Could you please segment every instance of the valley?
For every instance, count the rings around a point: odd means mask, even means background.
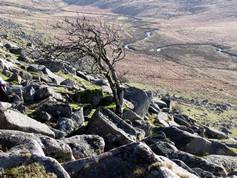
[[[236,23],[237,13],[235,9],[236,1],[229,1],[219,0],[214,2],[207,0],[198,1],[194,0],[190,1],[180,0],[173,2],[172,0],[164,1],[164,0],[144,2],[140,1],[107,1],[103,0],[81,1],[78,5],[78,1],[53,1],[49,0],[35,1],[26,0],[17,2],[13,0],[10,1],[2,0],[0,8],[1,18],[7,19],[13,22],[21,25],[29,31],[40,32],[50,35],[56,33],[51,25],[65,18],[75,18],[78,14],[83,15],[89,18],[99,18],[109,24],[116,24],[119,28],[124,41],[124,47],[126,50],[126,59],[120,62],[117,67],[118,71],[122,74],[126,73],[125,77],[130,84],[151,90],[187,98],[195,98],[199,100],[203,100],[207,99],[211,102],[216,103],[230,103],[233,105],[237,105],[237,32],[237,27]]]

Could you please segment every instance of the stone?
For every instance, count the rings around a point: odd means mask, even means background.
[[[74,120],[70,118],[63,117],[59,119],[57,125],[57,127],[59,130],[68,134],[72,134],[71,133],[79,128],[78,124]]]
[[[9,109],[7,110],[1,110],[0,113],[0,129],[18,130],[21,131],[27,132],[38,133],[52,137],[54,137],[54,133],[50,130],[48,126],[37,121],[19,112]]]
[[[176,159],[172,159],[173,163],[174,162],[179,166],[191,173],[197,176],[199,176],[196,172],[186,165],[183,161]]]
[[[170,126],[169,123],[168,124],[170,118],[167,113],[161,112],[160,112],[157,117],[157,119],[158,123],[165,127],[169,127]]]
[[[203,158],[195,156],[191,154],[180,151],[176,151],[168,154],[168,158],[172,160],[175,159],[177,159],[184,162],[184,163],[192,169],[195,168],[200,168],[200,169],[211,173],[215,175],[216,176],[221,177],[225,177],[227,176],[227,172],[223,166],[216,164],[213,163],[208,161]]]
[[[0,109],[1,111],[5,111],[12,107],[12,104],[7,102],[0,102]]]
[[[175,122],[179,124],[180,125],[187,126],[185,127],[192,128],[192,124],[193,125],[196,123],[193,121],[188,117],[186,115],[174,114],[173,117]]]
[[[43,71],[43,73],[48,75],[48,77],[54,81],[57,85],[61,85],[59,84],[65,80],[65,79],[55,74],[47,68],[44,68]]]
[[[71,148],[73,153],[73,155],[75,158],[76,159],[80,159],[88,157],[96,156],[103,153],[104,151],[105,143],[103,138],[99,136],[95,135],[77,135],[75,136],[61,139],[64,143],[68,144]]]
[[[231,174],[232,173],[235,171],[237,171],[237,157],[232,156],[216,155],[207,155],[209,156],[205,156],[205,158],[208,162],[213,163],[217,165],[222,165],[227,171],[227,172]]]
[[[35,95],[34,96],[34,100],[38,101],[41,100],[45,99],[49,97],[52,97],[58,100],[64,101],[62,100],[64,100],[61,94],[55,92],[52,88],[48,87],[43,87],[37,90],[36,91]]]
[[[86,89],[86,90],[78,92],[74,95],[74,99],[77,103],[90,104],[95,108],[99,105],[101,100],[103,97],[103,91],[100,89]]]
[[[71,118],[76,121],[76,123],[80,126],[84,123],[85,119],[84,116],[83,107],[81,107],[81,108],[74,111],[73,112]]]
[[[57,177],[58,178],[70,178],[69,174],[68,174],[58,161],[50,157],[44,157],[34,156],[33,159],[35,162],[42,164],[40,165],[43,165],[47,172],[51,172],[55,174]]]
[[[111,111],[107,110],[108,109],[99,108],[93,115],[88,124],[88,133],[98,135],[104,138],[106,147],[105,149],[107,150],[120,146],[136,141],[136,131],[132,126],[128,124],[116,115]]]
[[[143,118],[144,118],[147,113],[151,103],[152,99],[152,93],[150,92],[146,92],[137,88],[133,87],[129,87],[124,90],[124,98],[129,101],[133,103],[134,107],[134,111]]]
[[[19,77],[20,75],[22,79],[28,81],[32,80],[33,78],[32,74],[28,73],[30,72],[25,71],[21,71],[23,70],[19,71]]]
[[[13,63],[1,58],[0,59],[0,67],[1,71],[5,70],[9,70],[13,68],[14,66],[14,64]]]
[[[54,101],[50,101],[48,102],[43,104],[40,108],[40,110],[44,111],[48,113],[52,116],[56,118],[64,117],[71,118],[72,114],[72,110],[70,106],[67,104],[60,102]]]
[[[59,140],[56,140],[52,138],[43,136],[40,136],[40,139],[43,145],[43,150],[46,156],[52,157],[56,159],[61,162],[70,161],[74,160],[74,158],[72,152],[72,151],[69,145]]]
[[[156,178],[154,177],[165,178],[170,177],[174,178],[178,177],[197,178],[194,174],[192,174],[175,164],[175,163],[164,157],[155,155],[149,148],[146,144],[142,143],[132,143],[112,150],[95,157],[69,162],[63,165],[65,169],[69,174],[72,178],[76,178],[80,177],[87,178],[97,177],[104,178],[126,178],[130,177],[139,178],[139,177],[146,178]]]
[[[168,107],[167,103],[166,103],[163,101],[158,99],[154,99],[152,102],[156,104],[156,106],[157,104],[160,109],[167,108]]]
[[[151,133],[151,129],[152,127],[148,121],[146,121],[137,114],[131,110],[129,109],[125,109],[122,116],[123,120],[124,120],[131,124],[133,127],[138,128],[144,130],[146,135],[149,135]]]
[[[22,80],[22,78],[18,73],[14,72],[8,80],[10,82],[16,82],[17,84],[21,84]]]
[[[69,79],[67,79],[63,81],[59,84],[62,85],[63,85],[74,88],[77,88],[76,84],[73,80]]]
[[[38,137],[31,133],[26,133],[21,131],[11,130],[0,130],[0,144],[2,151],[6,150],[12,150],[15,148],[16,151],[19,151],[19,149],[23,148],[28,150],[32,155],[45,156],[45,155],[42,148],[43,145]],[[10,163],[0,161],[0,167],[4,167],[9,165]]]
[[[27,71],[35,72],[39,72],[43,71],[44,68],[47,68],[43,65],[33,64],[31,64],[27,67]]]
[[[30,86],[25,87],[23,91],[24,91],[23,94],[24,101],[27,103],[30,103],[34,101],[34,96],[36,92],[33,86],[29,85]]]
[[[72,74],[76,73],[76,69],[70,65],[71,64],[64,61],[56,60],[49,60],[41,59],[43,60],[38,60],[37,63],[41,65],[45,65],[50,71],[55,72],[63,71],[65,72],[74,73]]]
[[[80,71],[77,71],[76,74],[77,76],[87,81],[89,81],[89,79],[86,74]]]
[[[161,132],[162,130],[170,140],[174,142],[176,147],[181,150],[192,154],[196,155],[215,154],[219,154],[232,156],[236,155],[235,153],[224,144],[213,141],[211,141],[199,136],[179,129],[180,128],[172,127],[169,127],[165,128],[161,128]]]
[[[205,171],[200,168],[193,168],[193,170],[197,173],[199,177],[204,178],[216,178],[216,176],[215,176],[211,173],[207,171]]]
[[[204,127],[205,129],[204,133],[207,138],[216,139],[227,139],[228,137],[226,134],[213,128],[208,127]]]

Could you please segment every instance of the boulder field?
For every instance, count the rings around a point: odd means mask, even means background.
[[[31,59],[23,49],[6,41],[0,48],[5,54],[0,56],[0,77],[6,81],[7,95],[7,101],[0,98],[0,177],[27,177],[90,178],[195,178],[237,177],[237,140],[226,133],[220,131],[198,123],[195,119],[173,110],[172,105],[172,99],[169,95],[159,97],[152,92],[143,90],[124,84],[124,109],[122,118],[115,114],[115,108],[112,94],[106,80],[100,77],[89,75],[77,65],[58,60],[48,61],[41,59]]]

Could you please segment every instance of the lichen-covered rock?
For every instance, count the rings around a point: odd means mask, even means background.
[[[215,154],[227,155],[231,156],[235,156],[236,154],[224,144],[206,139],[195,134],[192,134],[188,132],[175,127],[169,127],[165,128],[159,129],[163,131],[170,140],[174,142],[177,148],[183,151],[196,155]]]
[[[40,109],[48,113],[54,117],[58,118],[60,117],[64,117],[71,118],[72,114],[72,110],[70,106],[67,104],[61,102],[51,101],[52,102],[48,102],[44,104],[40,107]]]
[[[83,158],[95,156],[100,154],[104,152],[105,143],[102,137],[95,135],[78,135],[71,137],[62,139],[63,142],[68,144],[71,148],[75,159],[81,159]]]
[[[124,110],[122,118],[127,122],[131,124],[134,128],[138,128],[144,130],[147,136],[148,135],[151,133],[151,129],[152,127],[148,121],[146,121],[137,114],[131,110],[129,109],[125,109],[127,110]]]
[[[46,155],[54,158],[61,162],[69,161],[74,160],[73,153],[72,155],[72,151],[69,145],[59,140],[56,140],[52,138],[43,136],[40,136],[40,139],[43,145],[43,148],[44,152]]]
[[[237,171],[237,157],[230,156],[218,155],[209,155],[204,158],[208,161],[208,162],[218,164],[216,165],[221,165],[228,171],[226,172],[233,173],[235,171]]]
[[[9,109],[7,110],[0,110],[0,129],[18,130],[21,131],[27,132],[38,133],[52,137],[54,137],[54,133],[50,130],[48,126],[37,121],[19,112]]]
[[[43,87],[37,90],[34,95],[34,100],[41,100],[45,99],[49,97],[52,97],[58,100],[62,101],[64,100],[61,94],[57,93],[51,88],[46,86],[47,87]]]
[[[179,178],[183,177],[192,178],[198,177],[192,174],[175,164],[175,163],[164,157],[158,156],[151,151],[148,146],[142,143],[133,143],[110,151],[96,157],[84,159],[76,161],[65,163],[64,167],[71,177],[72,178],[76,178],[80,177],[87,178],[97,177],[104,178],[126,178],[130,177],[137,178],[155,178],[157,177],[162,178],[166,178],[170,177],[175,178],[175,177]]]
[[[133,103],[134,107],[134,111],[139,115],[144,118],[147,113],[153,97],[151,92],[146,92],[140,89],[132,87],[130,87],[125,89],[124,98]]]
[[[128,124],[112,112],[106,109],[100,108],[94,113],[94,114],[88,125],[88,133],[98,135],[104,138],[106,144],[106,150],[110,149],[136,141],[136,131],[132,126]]]

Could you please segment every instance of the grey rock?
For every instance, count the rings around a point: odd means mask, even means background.
[[[22,78],[18,73],[14,72],[8,80],[10,82],[18,82],[16,83],[21,84],[22,80]]]
[[[37,115],[36,118],[38,121],[43,122],[43,123],[51,120],[52,118],[52,116],[48,113],[44,111],[40,111],[42,110],[39,111],[35,114]]]
[[[48,74],[46,75],[53,80],[53,82],[54,80],[56,84],[61,85],[59,84],[65,80],[65,79],[55,74],[47,68],[46,68],[44,69],[43,70],[44,74]]]
[[[172,127],[169,127],[161,129],[166,135],[170,140],[174,142],[177,148],[183,151],[196,155],[215,154],[229,155],[232,156],[236,155],[234,152],[225,145],[217,142],[208,140],[199,136],[179,129],[180,128]]]
[[[191,173],[197,176],[199,176],[197,173],[188,166],[182,161],[177,159],[172,159],[173,163],[174,162],[179,166]]]
[[[13,68],[14,66],[14,64],[13,63],[1,58],[0,59],[0,69],[1,71],[5,70],[9,70]]]
[[[54,137],[54,133],[50,130],[48,126],[37,121],[19,112],[9,109],[7,110],[1,110],[0,113],[0,129],[18,130],[20,131],[36,133],[40,133],[47,136]]]
[[[204,169],[198,168],[193,168],[194,171],[202,178],[216,178],[216,176],[215,176],[211,173],[207,171],[202,170]]]
[[[84,123],[85,119],[84,118],[83,107],[82,107],[79,109],[75,110],[72,114],[71,118],[76,121],[76,123],[80,126]]]
[[[46,67],[44,65],[32,64],[31,64],[27,67],[27,71],[35,72],[39,72],[44,71],[42,70]]]
[[[73,80],[69,79],[65,79],[67,80],[63,80],[60,84],[61,85],[63,85],[74,88],[77,88],[76,84]]]
[[[35,94],[34,96],[34,100],[41,100],[45,99],[49,97],[52,97],[58,100],[64,101],[62,100],[64,100],[61,94],[55,92],[52,88],[48,87],[43,87],[39,89],[38,89]]]
[[[88,127],[88,133],[98,135],[104,138],[106,145],[106,150],[107,150],[136,141],[136,131],[132,126],[128,124],[116,115],[111,111],[107,110],[108,109],[99,108],[94,114],[89,122]]]
[[[213,128],[207,127],[203,127],[205,128],[205,132],[204,133],[206,137],[213,139],[227,139],[228,137],[226,134]]]
[[[83,158],[95,156],[100,154],[104,152],[105,143],[103,138],[99,136],[95,135],[79,135],[75,136],[67,138],[63,138],[62,141],[66,143],[71,147],[73,154],[76,159],[81,159]]]
[[[30,103],[34,101],[34,96],[36,91],[35,90],[33,86],[30,85],[24,88],[23,96],[24,100],[26,103]]]
[[[23,80],[28,80],[28,81],[32,80],[33,77],[32,74],[28,73],[30,72],[24,71],[19,71],[19,77],[20,75]]]
[[[164,157],[158,156],[151,151],[148,146],[142,143],[134,143],[115,149],[103,154],[93,158],[89,158],[71,162],[65,163],[64,167],[71,177],[72,178],[82,177],[85,178],[97,177],[104,178],[125,178],[132,177],[136,178],[140,177],[147,178],[153,178],[157,177],[162,178],[167,178],[167,175],[174,178],[179,177],[191,177],[195,178],[198,177],[190,173],[182,168],[178,166],[173,162]]]
[[[228,171],[226,172],[232,173],[237,170],[237,157],[230,156],[216,155],[209,155],[204,158],[209,162],[212,163],[219,165],[221,165]]]
[[[142,117],[146,117],[145,116],[148,112],[148,110],[150,106],[152,99],[152,93],[150,92],[146,92],[137,88],[131,87],[127,88],[126,87],[124,94],[124,98],[133,103],[134,107],[134,111],[139,115]]]
[[[44,104],[40,107],[40,110],[44,111],[48,113],[54,117],[58,118],[60,117],[64,117],[71,118],[72,114],[72,110],[70,106],[67,104],[60,102],[54,101],[50,101]]]
[[[0,142],[1,148],[4,148],[4,150],[10,150],[16,148],[17,151],[22,148],[26,149],[33,155],[43,156],[45,155],[42,149],[42,145],[43,146],[39,138],[34,135],[34,134],[22,132],[21,131],[9,130],[0,130]],[[4,162],[0,162],[0,167],[5,167],[2,165],[8,165],[8,163]]]
[[[129,109],[125,109],[123,113],[123,117],[122,115],[123,120],[124,120],[131,124],[133,127],[138,128],[144,130],[146,135],[149,135],[151,133],[151,129],[152,127],[148,121],[146,121],[137,114],[131,110]]]
[[[57,127],[59,130],[68,134],[70,134],[74,131],[80,127],[78,126],[77,122],[70,118],[62,117],[64,118],[61,118],[58,120]]]
[[[40,139],[43,145],[44,145],[43,148],[44,152],[47,156],[52,157],[61,162],[70,161],[74,160],[73,153],[72,155],[72,151],[69,145],[59,140],[56,140],[52,138],[43,136],[40,136]]]
[[[43,60],[38,60],[37,63],[41,65],[44,65],[53,72],[57,72],[62,71],[71,73],[75,74],[76,73],[76,69],[69,64],[71,63],[66,63],[65,61],[53,60],[47,60],[41,59]]]
[[[86,74],[80,71],[77,71],[76,74],[77,76],[85,80],[89,81],[89,79]]]
[[[35,162],[42,164],[40,165],[43,165],[47,172],[51,172],[55,174],[57,177],[58,178],[70,178],[69,174],[68,174],[58,161],[50,157],[44,157],[34,156],[33,159]]]
[[[160,109],[167,108],[168,107],[167,103],[166,103],[163,101],[158,99],[154,99],[152,102],[156,104],[156,106],[157,104]]]
[[[191,168],[199,168],[203,170],[211,173],[215,175],[216,176],[222,177],[226,177],[227,176],[227,172],[223,166],[216,164],[213,163],[208,161],[203,158],[195,156],[191,154],[180,151],[175,151],[177,152],[169,153],[168,158],[173,159],[177,159],[182,161]]]

